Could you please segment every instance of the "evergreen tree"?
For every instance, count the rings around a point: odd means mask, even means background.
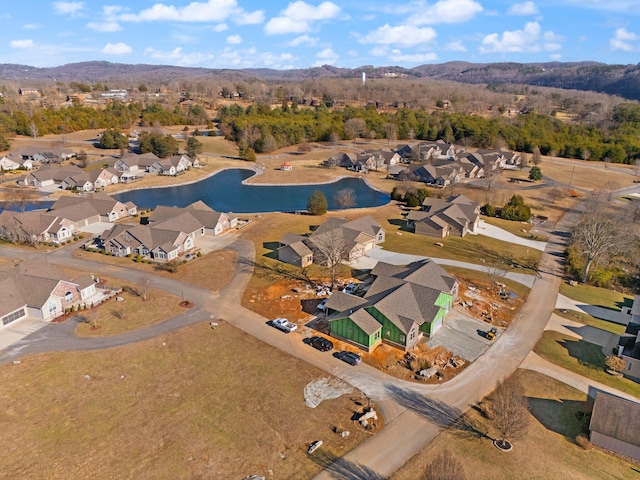
[[[327,200],[324,194],[320,191],[316,189],[310,196],[307,203],[307,210],[309,214],[314,215],[322,215],[326,213],[328,207]]]

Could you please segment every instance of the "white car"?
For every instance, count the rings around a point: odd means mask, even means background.
[[[358,289],[358,285],[354,283],[350,283],[341,291],[344,293],[353,295],[354,294],[355,294]]]
[[[289,321],[285,318],[278,318],[272,321],[272,325],[280,330],[286,332],[284,333],[289,333],[294,331],[298,329],[296,324]]]
[[[321,311],[325,311],[327,307],[326,308],[326,304],[328,300],[329,299],[325,299],[317,305],[317,309]]]

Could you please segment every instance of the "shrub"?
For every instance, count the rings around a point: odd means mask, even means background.
[[[496,207],[489,203],[486,203],[482,208],[483,213],[487,216],[491,217],[495,217],[497,215],[497,211]]]
[[[605,363],[608,368],[614,372],[619,373],[623,371],[627,367],[627,362],[623,359],[615,355],[610,355],[605,358]]]
[[[202,254],[199,250],[196,255],[197,257],[201,257],[202,255]]]
[[[540,168],[536,166],[532,166],[530,170],[528,178],[533,181],[539,181],[543,179],[542,173]]]
[[[576,444],[585,450],[590,450],[593,448],[593,444],[591,444],[587,435],[583,433],[581,433],[576,436],[575,440]]]

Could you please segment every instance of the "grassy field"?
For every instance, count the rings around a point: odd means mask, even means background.
[[[526,435],[521,439],[513,441],[514,449],[508,453],[501,452],[492,445],[490,440],[468,438],[453,430],[444,431],[438,438],[394,475],[390,480],[414,480],[420,477],[424,469],[437,454],[447,449],[463,464],[467,480],[511,480],[515,478],[531,480],[544,480],[561,477],[568,480],[610,479],[633,480],[638,479],[638,468],[614,456],[595,449],[588,451],[576,445],[574,441],[577,434],[585,431],[587,424],[582,418],[591,411],[592,406],[586,395],[555,380],[535,372],[516,371],[525,387],[530,409],[530,424]],[[470,415],[473,420],[487,424],[487,420],[472,409]]]
[[[312,410],[303,403],[303,389],[309,382],[328,375],[304,362],[280,352],[223,322],[214,332],[204,321],[170,334],[132,345],[100,351],[46,354],[23,358],[21,364],[0,366],[0,382],[5,385],[0,394],[5,407],[0,414],[3,427],[0,438],[4,442],[29,448],[9,448],[0,459],[1,478],[83,478],[189,479],[198,478],[233,479],[252,474],[285,479],[310,478],[321,469],[306,453],[307,444],[319,438],[324,440],[323,450],[329,455],[341,456],[363,440],[366,436],[349,421],[362,397],[356,393],[322,403]],[[342,438],[331,430],[339,424],[351,431],[350,437]]]
[[[591,286],[583,284],[572,286],[565,282],[561,282],[559,293],[573,300],[589,305],[599,306],[617,311],[621,311],[622,307],[631,307],[633,300],[633,296],[625,294],[608,289]]]
[[[129,286],[125,285],[122,293],[118,295],[124,301],[116,301],[115,298],[91,309],[79,312],[78,315],[85,317],[90,323],[79,323],[75,331],[76,335],[84,337],[100,337],[114,335],[141,328],[166,320],[186,311],[186,308],[180,306],[181,298],[155,289],[149,289],[146,301],[133,291],[138,287],[134,285]]]
[[[626,330],[626,326],[605,320],[593,317],[583,312],[579,312],[574,310],[569,310],[565,313],[559,309],[555,309],[554,313],[559,316],[575,322],[577,322],[603,330],[620,336]]]
[[[115,265],[127,268],[135,268],[141,271],[141,279],[145,273],[151,273],[173,279],[187,282],[205,288],[216,291],[228,284],[234,273],[238,254],[230,250],[219,250],[200,257],[196,257],[184,264],[179,264],[177,272],[173,273],[158,269],[156,264],[138,263],[134,262],[133,258],[108,256],[100,253],[86,251],[77,249],[73,255],[82,258],[88,258],[92,261],[97,261],[107,264]]]
[[[640,399],[640,384],[625,378],[614,377],[605,372],[605,357],[600,346],[553,331],[545,331],[534,348],[534,352],[547,360],[569,370],[591,379],[625,392]]]

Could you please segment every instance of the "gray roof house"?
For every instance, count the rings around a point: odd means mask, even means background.
[[[451,235],[463,237],[469,232],[475,231],[478,225],[480,217],[480,206],[463,195],[458,195],[444,199],[428,197],[424,200],[422,210],[409,212],[406,218],[409,227],[414,229],[414,233],[442,238]]]
[[[596,395],[589,428],[591,443],[624,456],[640,461],[640,403],[618,397],[604,392],[598,391]]]

